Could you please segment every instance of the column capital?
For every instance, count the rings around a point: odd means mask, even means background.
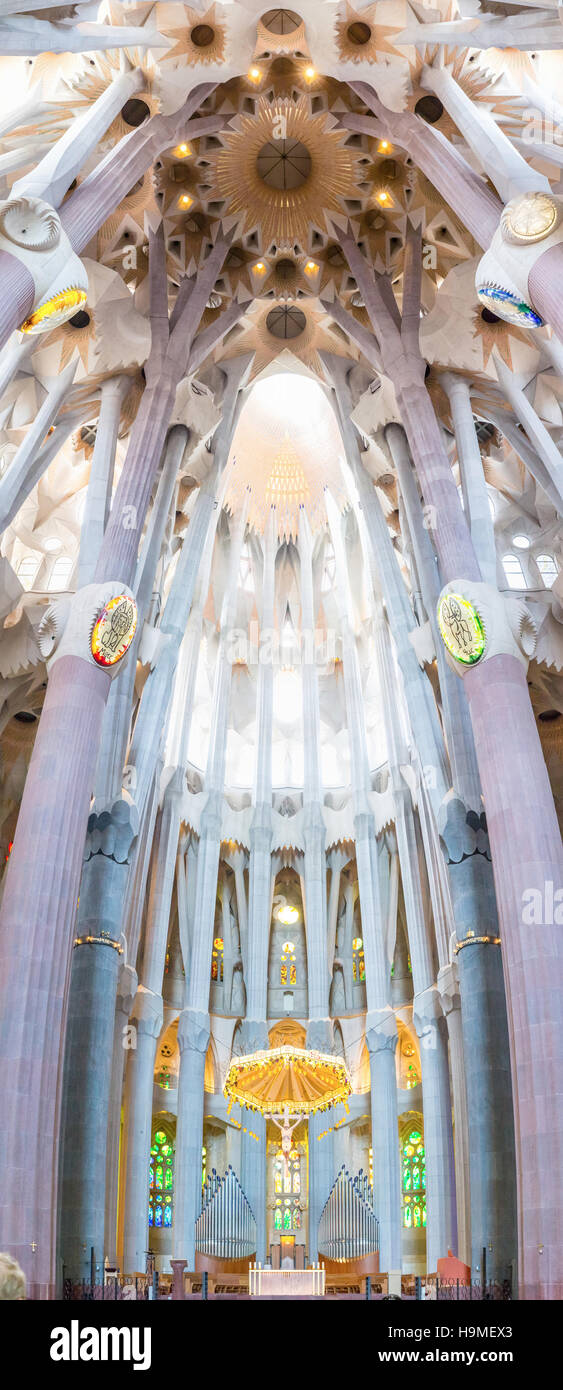
[[[414,996],[413,1003],[413,1020],[418,1038],[433,1031],[433,1027],[442,1020],[443,1016],[439,991],[437,985],[432,985]]]
[[[157,1039],[163,1027],[163,1004],[162,997],[152,992],[141,984],[137,990],[133,1007],[131,1013],[131,1019],[140,1034]]]
[[[200,824],[200,840],[204,839],[220,841],[221,836],[223,799],[222,794],[216,790],[211,790],[208,794],[207,800],[202,812]]]
[[[84,854],[85,861],[99,854],[123,864],[128,862],[130,851],[139,829],[139,818],[136,806],[126,795],[107,803],[95,803],[88,820]]]
[[[315,1019],[310,1021],[307,1029],[306,1044],[308,1049],[314,1050],[322,1053],[329,1054],[333,1051],[333,1024],[331,1019],[327,1017],[322,1019]]]
[[[133,966],[125,963],[121,967],[118,978],[117,993],[117,1010],[129,1017],[137,991],[138,985],[138,980],[137,973]]]
[[[242,1021],[240,1030],[237,1035],[235,1051],[240,1056],[249,1055],[258,1051],[267,1051],[270,1044],[266,1021],[248,1018]]]
[[[178,1046],[182,1056],[185,1050],[205,1054],[209,1043],[210,1035],[210,1021],[208,1013],[187,1008],[180,1013],[178,1024]]]
[[[439,969],[437,983],[443,1012],[446,1017],[452,1012],[461,1008],[461,999],[458,967],[455,961]]]
[[[365,1039],[370,1057],[386,1050],[394,1053],[397,1045],[398,1037],[395,1012],[388,1007],[381,1010],[370,1011],[366,1016],[366,1022]]]

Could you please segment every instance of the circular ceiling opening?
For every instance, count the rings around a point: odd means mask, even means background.
[[[283,9],[272,9],[265,13],[261,19],[262,26],[270,33],[278,35],[285,35],[293,32],[301,25],[302,21],[299,15],[291,10]]]
[[[553,709],[549,709],[539,714],[539,720],[543,722],[551,722],[557,720],[561,717],[560,711]]]
[[[150,114],[150,108],[146,102],[138,98],[130,98],[124,105],[121,111],[122,118],[126,124],[132,127],[139,127]]]
[[[272,140],[263,146],[257,157],[256,166],[258,174],[268,187],[281,191],[293,191],[299,188],[305,183],[311,172],[312,164],[311,157],[306,147],[299,141],[291,139]]]
[[[210,25],[204,24],[197,24],[191,31],[190,35],[191,41],[196,47],[203,48],[209,46],[213,43],[215,36],[215,31]]]
[[[37,722],[37,715],[31,711],[23,710],[16,713],[14,717],[18,722],[27,724]]]
[[[278,278],[284,282],[291,281],[295,277],[296,271],[296,263],[292,260],[288,258],[284,258],[277,261],[275,265],[275,271]]]
[[[493,313],[492,311],[485,307],[481,311],[481,317],[484,322],[490,324],[495,324],[501,321],[498,316]]]
[[[90,322],[90,316],[86,311],[80,310],[69,319],[69,324],[76,329],[82,329],[87,327]]]
[[[266,320],[266,326],[269,332],[276,338],[282,340],[296,339],[302,333],[306,326],[306,315],[300,310],[293,307],[278,307],[270,311]]]
[[[443,114],[444,108],[442,102],[434,95],[430,94],[422,97],[418,100],[415,106],[415,113],[428,123],[433,124],[437,122]]]
[[[364,22],[360,21],[355,21],[348,26],[347,31],[347,35],[350,42],[357,46],[363,46],[369,42],[372,32],[370,26]]]

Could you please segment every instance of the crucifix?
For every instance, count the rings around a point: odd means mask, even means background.
[[[281,1132],[281,1148],[284,1161],[285,1177],[288,1181],[290,1172],[289,1163],[289,1157],[292,1147],[292,1135],[302,1119],[302,1115],[298,1114],[290,1124],[290,1116],[289,1107],[286,1103],[282,1114],[269,1114],[264,1117],[267,1119],[271,1119]]]

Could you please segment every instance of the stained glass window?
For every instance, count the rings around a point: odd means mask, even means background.
[[[213,945],[211,971],[211,980],[219,983],[223,983],[224,961],[224,943],[222,937],[218,937],[214,939]]]
[[[403,1224],[406,1229],[425,1227],[426,1223],[426,1184],[425,1151],[421,1130],[413,1129],[403,1141],[401,1147]]]
[[[282,1230],[282,1211],[280,1206],[276,1206],[274,1213],[274,1229],[278,1230]]]
[[[280,969],[280,981],[281,985],[285,985],[289,984],[295,986],[297,983],[296,964],[295,947],[293,942],[285,941],[282,946]]]
[[[174,1162],[174,1150],[164,1130],[158,1130],[155,1134],[150,1154],[149,1175],[149,1227],[168,1228],[172,1226],[173,1216]]]
[[[353,979],[355,983],[359,983],[365,981],[365,963],[363,945],[363,939],[357,936],[353,941]]]

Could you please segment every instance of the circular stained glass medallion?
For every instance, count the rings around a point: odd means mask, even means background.
[[[135,633],[137,622],[137,608],[133,599],[127,595],[121,594],[109,600],[96,623],[93,630],[91,642],[92,655],[97,663],[105,667],[113,666],[124,656],[131,644]]]
[[[464,665],[476,664],[484,654],[486,639],[484,627],[474,606],[462,596],[454,593],[446,593],[441,596],[438,605],[438,622],[442,639],[447,649],[453,658]]]

